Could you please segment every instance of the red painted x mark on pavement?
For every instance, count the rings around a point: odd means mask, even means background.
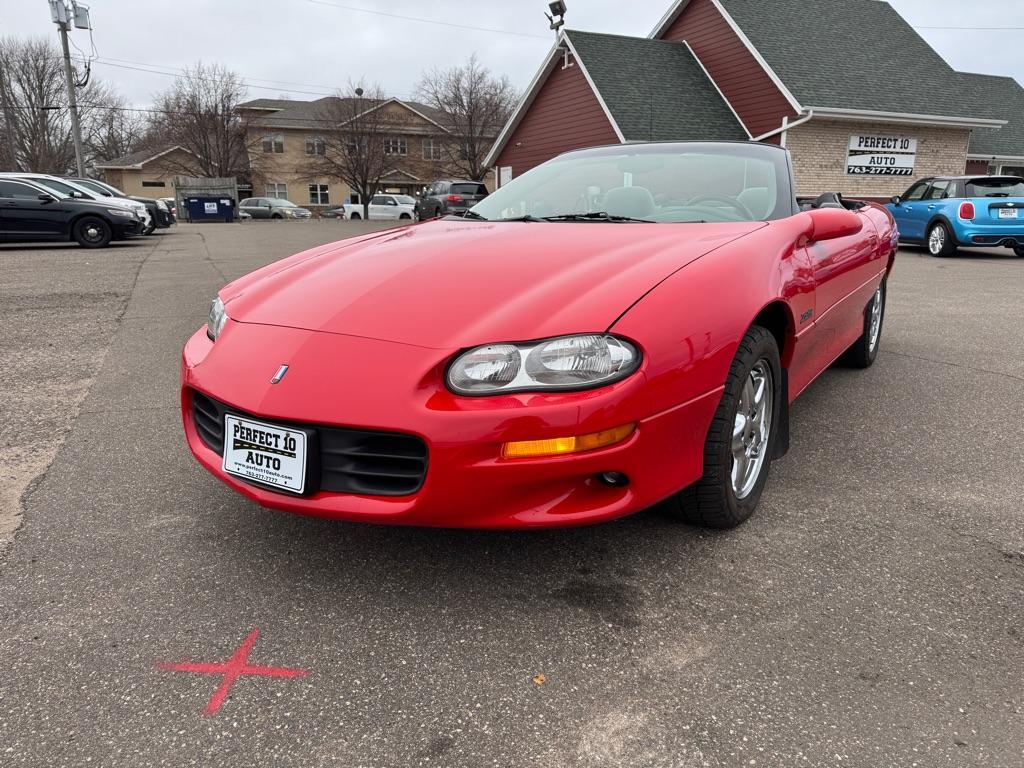
[[[158,668],[168,670],[221,676],[221,682],[204,709],[204,715],[213,715],[217,713],[229,693],[231,687],[238,678],[244,675],[278,678],[292,678],[306,676],[309,672],[298,669],[253,665],[249,663],[249,656],[260,633],[260,629],[254,629],[245,639],[229,660],[224,662],[206,663],[157,663]]]

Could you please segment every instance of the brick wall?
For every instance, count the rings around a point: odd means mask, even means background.
[[[839,192],[848,197],[886,198],[905,191],[914,179],[931,176],[964,174],[970,132],[966,129],[946,128],[839,120],[835,121],[813,119],[788,132],[786,143],[792,154],[798,195],[817,195],[823,192]],[[846,174],[847,149],[850,135],[875,134],[901,136],[917,139],[916,161],[912,176],[859,176]]]

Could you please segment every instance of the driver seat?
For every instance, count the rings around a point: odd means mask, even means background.
[[[633,218],[646,218],[655,212],[656,208],[654,197],[648,189],[643,187],[619,187],[608,190],[604,200],[605,210],[609,215]]]

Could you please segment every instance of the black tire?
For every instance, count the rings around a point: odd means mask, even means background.
[[[444,214],[443,210],[441,206],[439,206],[435,209],[433,218],[441,218]]]
[[[281,214],[276,213],[272,214],[271,219],[276,219],[280,220],[284,218]]]
[[[952,255],[957,251],[957,246],[949,229],[945,223],[940,221],[932,224],[929,228],[926,234],[925,245],[930,255],[937,257],[947,257]],[[933,240],[933,235],[937,240]]]
[[[109,245],[113,234],[111,225],[103,219],[97,216],[84,216],[76,221],[72,228],[72,238],[83,248],[101,248]]]
[[[1024,258],[1024,246],[1014,246],[1013,250],[1016,256]]]
[[[873,364],[878,354],[884,323],[884,318],[887,289],[886,283],[883,279],[864,312],[862,335],[844,353],[840,362],[851,367],[860,368],[868,368]],[[878,301],[878,322],[877,333],[873,327],[874,311],[876,307]]]
[[[145,228],[142,233],[145,237],[153,234],[157,227],[155,220],[151,220],[151,222],[148,227]]]
[[[754,511],[768,477],[778,438],[782,430],[782,399],[789,396],[785,391],[778,346],[774,334],[760,326],[752,326],[742,340],[730,368],[722,397],[708,432],[704,449],[704,473],[701,479],[669,500],[669,507],[673,514],[691,524],[720,529],[733,528],[748,519]],[[762,442],[756,455],[763,457],[750,489],[739,499],[732,483],[733,460],[732,449],[733,435],[743,390],[756,367],[760,371],[770,372],[772,397],[767,439]]]
[[[353,212],[350,217],[351,220],[361,220],[362,217],[359,213]]]
[[[408,214],[407,213],[402,213],[404,214],[400,214],[399,220],[411,220],[412,217]]]

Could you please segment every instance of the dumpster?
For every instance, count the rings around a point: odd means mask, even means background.
[[[184,199],[187,218],[190,222],[207,221],[232,222],[235,218],[235,205],[233,200],[229,198],[216,196],[188,196]]]

